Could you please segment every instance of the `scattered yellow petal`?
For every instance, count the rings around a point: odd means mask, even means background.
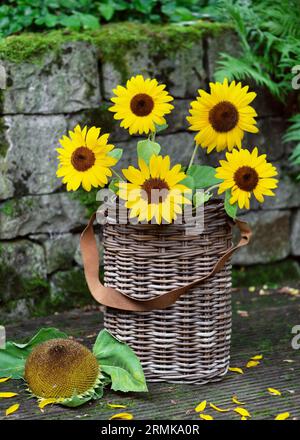
[[[240,420],[248,420],[248,418],[244,416],[242,416]]]
[[[108,403],[107,405],[108,407],[113,409],[118,408],[127,408],[127,405],[116,404],[112,404]]]
[[[195,411],[197,412],[201,412],[205,410],[207,403],[207,401],[205,400],[203,401],[196,406]]]
[[[281,392],[278,390],[273,388],[269,388],[267,389],[270,394],[273,395],[277,395],[281,396]]]
[[[199,417],[204,420],[214,420],[212,416],[207,414],[199,414]]]
[[[240,407],[236,407],[235,409],[234,407],[234,411],[240,415],[246,417],[251,417],[250,413],[244,408]]]
[[[252,368],[257,366],[261,363],[259,361],[251,360],[247,363],[246,367],[248,368]]]
[[[283,362],[292,363],[296,361],[289,359],[284,359]]]
[[[7,409],[6,410],[5,412],[6,416],[7,416],[14,413],[15,412],[19,409],[20,405],[21,404],[15,404],[11,406]]]
[[[255,286],[250,286],[248,289],[248,291],[252,293],[253,291],[254,293],[256,289]]]
[[[263,359],[263,355],[256,355],[252,357],[251,356],[251,360],[255,360],[253,361],[258,360],[259,360]]]
[[[228,412],[231,410],[229,409],[223,409],[217,406],[212,403],[210,403],[210,407],[215,410],[222,413],[224,412]]]
[[[9,392],[0,392],[0,398],[9,398],[14,397],[18,395],[17,393]]]
[[[238,405],[245,405],[245,403],[238,400],[238,397],[235,395],[233,396],[232,397],[233,404],[234,403]]]
[[[232,372],[235,372],[240,374],[244,374],[243,370],[241,368],[233,367],[229,367],[228,370]]]
[[[57,403],[57,399],[53,398],[50,398],[46,399],[41,399],[38,405],[38,406],[41,410],[46,406],[50,404]]]
[[[10,379],[12,378],[10,377],[2,377],[4,378],[0,378],[0,383],[3,383],[9,380]]]
[[[109,418],[111,419],[108,420],[120,419],[125,420],[129,420],[133,419],[133,415],[129,413],[127,413],[123,412],[125,413],[120,413],[116,414]]]
[[[276,420],[287,420],[285,419],[289,418],[290,414],[289,412],[284,412],[286,413],[281,413],[276,416],[275,419]]]

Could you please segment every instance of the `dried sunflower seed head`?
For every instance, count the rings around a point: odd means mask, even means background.
[[[36,396],[42,398],[66,399],[76,395],[81,395],[90,391],[99,384],[99,375],[100,373],[98,361],[91,351],[79,343],[75,341],[67,339],[52,339],[37,346],[31,353],[27,359],[25,367],[25,379],[31,392]]]

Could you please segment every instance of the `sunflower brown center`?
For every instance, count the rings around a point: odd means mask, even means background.
[[[131,110],[136,116],[140,116],[140,117],[149,115],[152,111],[154,106],[154,102],[151,96],[148,95],[143,93],[141,93],[136,95],[131,99],[130,106]]]
[[[143,191],[144,189],[143,198],[147,200],[148,203],[163,203],[166,198],[169,187],[167,183],[163,180],[159,178],[150,178],[143,183],[142,187]]]
[[[251,191],[255,189],[259,180],[259,177],[257,172],[255,169],[248,166],[242,166],[244,167],[240,167],[235,173],[234,176],[234,180],[237,186],[241,189],[245,191]]]
[[[86,171],[94,165],[95,161],[95,155],[93,151],[86,147],[78,147],[73,153],[71,158],[71,162],[74,168],[78,171]]]
[[[237,125],[239,117],[238,112],[235,106],[231,103],[227,101],[222,101],[217,104],[210,110],[209,115],[209,121],[214,129],[215,131],[223,133],[231,130]]]

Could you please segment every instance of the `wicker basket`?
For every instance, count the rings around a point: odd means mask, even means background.
[[[218,380],[226,374],[229,365],[231,326],[231,269],[230,256],[236,248],[248,242],[249,232],[244,223],[242,240],[237,247],[232,247],[232,224],[225,213],[222,201],[213,201],[206,205],[204,213],[204,231],[200,234],[195,235],[187,234],[187,225],[130,225],[106,224],[103,231],[105,284],[109,289],[100,285],[96,286],[95,271],[92,279],[90,266],[93,258],[84,232],[82,247],[86,276],[90,289],[97,300],[106,306],[104,316],[105,327],[120,340],[129,344],[140,358],[147,380],[155,381],[202,383]],[[126,306],[121,302],[116,306],[112,298],[116,293],[133,305]],[[108,295],[100,297],[100,289]],[[87,229],[91,232],[91,224]],[[164,304],[160,303],[164,297]]]

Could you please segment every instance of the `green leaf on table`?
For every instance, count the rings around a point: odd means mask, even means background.
[[[140,141],[137,144],[137,154],[139,159],[143,159],[148,166],[151,158],[153,154],[158,155],[160,151],[161,148],[159,144],[148,139]]]
[[[5,347],[0,349],[0,376],[8,376],[14,379],[18,379],[23,378],[24,372],[25,363],[27,358],[35,346],[41,343],[51,339],[60,338],[67,338],[68,336],[64,333],[54,328],[43,328],[38,331],[38,333],[27,343],[22,344],[9,341],[5,344]]]
[[[225,210],[228,216],[229,216],[234,219],[236,218],[237,211],[238,207],[237,203],[233,204],[230,204],[231,192],[230,190],[226,190],[225,194],[224,205]]]
[[[196,208],[202,205],[206,202],[211,198],[213,194],[211,193],[206,192],[202,191],[199,191],[195,193],[193,197],[193,204]]]
[[[195,189],[197,189],[206,188],[217,184],[223,181],[215,177],[216,172],[215,168],[205,165],[193,165],[188,169],[187,174],[193,177],[195,185]]]
[[[108,156],[115,158],[119,161],[121,158],[123,154],[123,149],[119,148],[115,148],[112,150],[108,153],[107,152]]]
[[[104,329],[99,334],[93,348],[93,352],[99,361],[100,367],[103,372],[111,378],[111,388],[116,391],[130,392],[128,391],[144,392],[148,391],[142,367],[138,358],[132,349],[126,344],[121,342],[111,335],[108,331]]]

